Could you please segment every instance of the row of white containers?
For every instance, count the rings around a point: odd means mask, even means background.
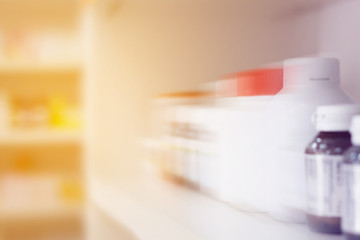
[[[266,68],[229,75],[216,83],[216,96],[200,93],[172,94],[161,96],[155,100],[154,115],[154,137],[157,144],[152,144],[153,164],[167,177],[187,184],[245,211],[268,212],[278,219],[295,222],[304,222],[306,213],[304,151],[306,144],[315,136],[316,131],[311,122],[311,117],[318,105],[349,103],[354,101],[340,88],[339,60],[328,58],[303,58],[286,60],[282,68]]]

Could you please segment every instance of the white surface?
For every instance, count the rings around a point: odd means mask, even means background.
[[[107,185],[99,181],[95,181],[91,184],[90,193],[92,199],[104,212],[134,233],[141,240],[190,240],[194,239],[211,240],[218,240],[223,239],[230,240],[249,239],[253,240],[276,239],[280,240],[284,239],[299,240],[339,240],[344,238],[340,236],[324,235],[311,232],[303,225],[291,224],[278,222],[262,214],[252,214],[240,212],[222,203],[209,198],[203,195],[169,183],[167,183],[155,178],[129,179],[117,187]]]

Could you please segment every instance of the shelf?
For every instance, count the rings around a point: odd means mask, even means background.
[[[69,219],[73,219],[80,218],[83,213],[82,207],[78,205],[76,206],[71,206],[64,205],[60,206],[47,207],[41,206],[34,206],[31,208],[22,208],[10,209],[3,206],[0,209],[0,224],[9,224],[18,222],[31,221],[31,222],[35,220],[38,221],[56,220]]]
[[[45,144],[70,144],[81,143],[81,139],[82,139],[80,131],[58,130],[11,130],[13,131],[4,132],[0,134],[0,145],[16,145]]]
[[[51,63],[37,63],[39,64],[33,63],[1,63],[0,61],[0,73],[3,74],[28,74],[33,73],[31,74],[52,73],[67,73],[80,72],[81,70],[81,64],[75,63],[57,63],[59,64]]]
[[[305,226],[300,224],[281,223],[272,219],[265,214],[241,212],[222,203],[196,192],[163,181],[154,177],[140,177],[126,179],[116,186],[108,185],[96,179],[90,184],[90,195],[95,204],[104,212],[120,224],[122,224],[141,240],[217,240],[222,239],[231,240],[246,239],[259,240],[270,239],[313,240],[343,240],[342,236],[325,235],[312,232]]]

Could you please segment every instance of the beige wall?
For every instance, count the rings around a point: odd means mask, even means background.
[[[287,1],[280,0],[266,1],[211,1],[165,1],[159,0],[147,1],[135,0],[131,1],[101,0],[95,6],[95,58],[93,62],[94,84],[92,96],[93,106],[93,143],[96,172],[104,176],[114,176],[136,163],[141,154],[137,139],[145,134],[149,102],[152,96],[162,92],[190,90],[196,89],[200,83],[215,80],[223,74],[297,56],[314,55],[324,51],[324,36],[333,34],[324,32],[324,25],[328,21],[325,12],[334,5],[324,7],[324,1],[318,0],[315,5],[304,4],[309,1],[298,0],[292,5]],[[352,86],[348,81],[345,86]]]

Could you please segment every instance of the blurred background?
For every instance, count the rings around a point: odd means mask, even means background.
[[[83,50],[81,46],[80,3],[75,1],[0,1],[0,90],[1,94],[0,166],[0,239],[53,239],[57,237],[63,239],[79,239],[83,235],[82,230],[84,198],[83,143],[83,99],[82,94],[84,70]]]
[[[154,135],[153,127],[154,99],[174,97],[173,93],[181,93],[182,102],[211,96],[214,88],[213,83],[224,75],[266,65],[277,66],[286,58],[306,56],[327,56],[340,58],[342,86],[355,100],[360,101],[360,68],[356,66],[360,61],[360,17],[358,13],[360,0],[268,0],[14,0],[0,0],[0,239],[134,239],[133,234],[117,225],[94,206],[94,198],[102,193],[102,186],[126,189],[132,182],[131,177],[142,174],[140,169],[144,168],[144,158],[149,158],[145,149],[153,149],[153,144],[143,139]]]

